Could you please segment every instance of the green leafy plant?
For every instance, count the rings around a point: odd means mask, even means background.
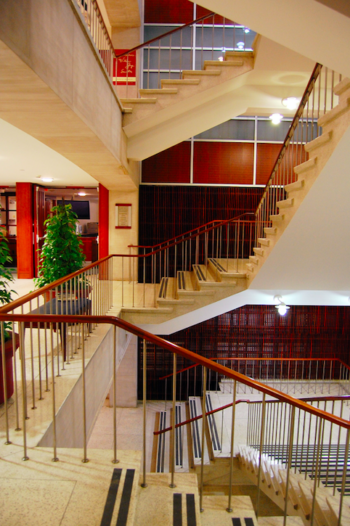
[[[10,283],[14,281],[13,276],[9,269],[5,267],[6,263],[12,262],[10,251],[8,245],[8,241],[6,235],[6,231],[2,228],[0,228],[0,307],[11,302],[13,300],[12,293],[17,294],[14,290],[10,289]],[[4,322],[4,329],[5,342],[9,337],[9,332],[12,328],[12,324],[9,322]],[[0,330],[0,336],[1,334],[1,328]]]
[[[71,205],[60,205],[52,208],[51,212],[52,214],[44,223],[46,228],[45,239],[43,246],[40,252],[39,269],[38,276],[34,281],[38,288],[64,277],[71,273],[81,269],[85,258],[82,249],[83,244],[80,237],[76,233],[77,216],[72,210]]]

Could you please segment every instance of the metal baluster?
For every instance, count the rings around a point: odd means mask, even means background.
[[[289,482],[291,466],[292,456],[293,445],[294,431],[295,411],[295,407],[293,406],[291,411],[290,422],[289,446],[288,460],[286,480],[285,506],[284,513],[284,517],[283,526],[286,526],[287,520],[288,495],[289,489]]]
[[[342,511],[344,494],[345,490],[346,478],[348,466],[349,444],[350,431],[348,428],[347,430],[346,439],[346,443],[344,455],[344,459],[342,479],[342,484],[340,496],[339,510],[338,517],[338,526],[341,526]]]
[[[203,392],[202,397],[203,395],[202,402],[202,422],[201,445],[201,453],[202,451],[201,460],[200,485],[200,511],[202,512],[204,511],[203,506],[203,495],[204,473],[204,450],[205,442],[204,444],[205,437],[206,415],[206,387],[207,371],[205,366],[203,369]]]
[[[52,423],[53,429],[53,451],[54,455],[52,461],[55,462],[59,460],[57,456],[57,447],[56,424],[56,411],[55,406],[56,402],[55,397],[55,381],[54,358],[54,353],[53,348],[54,350],[53,337],[53,325],[54,324],[50,323],[50,333],[51,355],[51,365],[52,387],[52,415],[53,419]]]
[[[143,482],[141,483],[141,487],[145,488],[147,487],[146,480],[146,387],[147,373],[146,369],[147,365],[147,344],[145,338],[143,341]]]
[[[116,382],[117,384],[116,378],[117,356],[116,333],[117,328],[114,324],[113,329],[113,420],[114,452],[113,463],[115,464],[119,462],[117,458],[117,419],[116,398],[116,391],[117,387]]]
[[[262,404],[261,427],[260,438],[259,457],[258,480],[257,496],[256,509],[256,513],[257,519],[259,515],[260,495],[261,472],[261,466],[262,454],[264,442],[265,417],[266,405],[266,397],[265,393],[263,393]]]
[[[227,511],[231,513],[233,511],[231,506],[232,492],[233,467],[234,447],[234,442],[235,420],[236,397],[236,380],[234,380],[233,391],[232,417],[231,430],[231,451],[230,470],[229,489],[229,493],[228,506]],[[202,450],[202,456],[205,456],[203,455],[203,451]]]
[[[4,335],[5,327],[5,323],[1,322],[0,326],[1,340],[1,348],[2,364],[3,386],[4,401],[5,415],[6,439],[5,444],[7,445],[11,444],[9,433],[9,422],[8,413],[7,378],[6,362],[5,341],[5,333]],[[15,355],[15,348],[14,346],[13,351]]]
[[[177,369],[176,360],[177,357],[175,353],[173,355],[173,391],[172,410],[171,421],[172,419],[171,427],[172,425],[171,436],[170,448],[171,464],[171,479],[170,488],[175,488],[176,486],[174,482],[175,462],[175,454],[176,454],[175,450],[176,446],[175,433],[175,428],[176,418],[175,420],[176,412],[176,367]],[[203,455],[203,449],[202,452]]]

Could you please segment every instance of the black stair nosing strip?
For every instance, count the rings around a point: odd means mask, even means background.
[[[219,451],[221,450],[220,441],[218,434],[216,423],[214,415],[209,415],[208,418],[209,426],[213,444],[213,447],[215,451]],[[209,412],[213,410],[211,398],[210,393],[207,393],[206,400],[207,411]]]
[[[227,273],[226,269],[223,268],[221,264],[216,261],[215,259],[211,258],[208,260],[212,262],[212,263],[219,271]]]
[[[233,526],[241,526],[241,519],[238,517],[232,517],[232,522]]]
[[[116,524],[116,526],[126,526],[127,522],[131,496],[135,471],[134,469],[127,469],[124,484],[119,510],[118,517]]]
[[[244,518],[245,524],[247,526],[254,526],[254,522],[252,518]]]
[[[163,298],[165,299],[167,295],[167,290],[168,286],[169,278],[165,278],[165,288]]]
[[[175,429],[175,439],[176,461],[176,465],[182,467],[183,465],[183,455],[182,438],[181,427],[179,427]],[[181,423],[181,406],[177,405],[175,409],[175,421],[176,425]]]
[[[115,504],[117,496],[119,485],[122,472],[122,469],[116,467],[113,472],[109,489],[107,496],[103,514],[100,526],[110,526],[113,514]]]
[[[177,279],[178,277],[178,289],[181,290],[182,290],[182,285],[181,272],[178,272]]]
[[[198,420],[195,420],[192,424],[192,430],[193,430],[192,434],[193,440],[194,454],[195,458],[201,458],[201,447],[199,439],[199,433]],[[196,406],[195,399],[190,399],[190,414],[191,418],[193,418],[197,416],[197,411]]]
[[[161,281],[160,289],[159,294],[159,298],[163,298],[163,294],[164,282],[164,277]]]
[[[185,279],[185,275],[183,271],[182,274],[182,286],[183,290],[186,290]]]
[[[196,517],[195,502],[195,498],[194,494],[186,494],[186,508],[187,522],[187,526],[196,526]]]
[[[180,493],[174,493],[173,496],[173,526],[182,526],[182,494]]]
[[[200,280],[198,281],[206,281],[206,279],[203,273],[201,268],[197,265],[194,266],[198,279]]]

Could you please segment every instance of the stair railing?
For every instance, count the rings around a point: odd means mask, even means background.
[[[341,80],[341,76],[320,64],[316,64],[292,122],[278,156],[260,202],[256,210],[257,228],[256,238],[264,238],[264,228],[267,222],[272,225],[271,216],[278,215],[279,202],[286,198],[285,186],[296,181],[297,177],[294,171],[295,167],[308,160],[308,153],[304,150],[304,145],[322,135],[322,129],[318,124],[318,119],[335,106],[338,99],[334,92],[334,87]]]
[[[128,99],[129,73],[129,65],[132,61],[132,55],[142,50],[143,74],[143,80],[142,85],[144,89],[162,89],[162,80],[181,79],[183,71],[202,70],[205,60],[223,60],[226,51],[251,52],[253,39],[256,34],[245,27],[237,24],[214,13],[210,13],[153,38],[117,56],[117,60],[122,59],[125,65],[126,77],[125,83],[126,87],[125,95]],[[136,96],[141,97],[140,92]]]
[[[243,218],[253,213],[245,213],[235,218],[223,221],[214,221],[153,247],[141,246],[130,246],[129,249],[141,251],[141,254],[113,255],[118,261],[119,268],[118,279],[122,281],[121,299],[122,307],[126,307],[126,291],[132,287],[132,291],[128,293],[132,297],[131,306],[135,308],[135,284],[137,280],[143,286],[142,295],[142,306],[146,307],[146,284],[153,285],[153,307],[157,305],[158,300],[165,299],[167,291],[167,283],[159,287],[163,279],[170,278],[177,280],[177,287],[173,288],[173,298],[177,297],[177,289],[184,289],[184,277],[179,276],[179,272],[192,271],[193,266],[198,268],[202,265],[204,269],[199,271],[199,280],[206,281],[208,277],[208,268],[212,265],[212,271],[217,277],[220,271],[238,273],[243,271],[243,259],[248,260],[256,241],[254,237],[255,231],[255,222]],[[212,263],[212,259],[217,259],[219,264]],[[137,269],[137,260],[139,260]]]
[[[113,379],[113,462],[117,462],[117,435],[118,431],[116,416],[117,369],[119,340],[116,328],[141,338],[143,342],[143,350],[140,359],[143,372],[142,376],[143,408],[143,449],[142,486],[146,489],[146,468],[147,452],[146,429],[147,425],[146,406],[152,351],[147,349],[149,343],[160,347],[172,357],[173,367],[172,434],[171,445],[175,454],[175,410],[178,388],[176,371],[177,367],[177,358],[181,357],[203,367],[203,400],[202,415],[206,412],[205,405],[207,386],[208,371],[226,377],[234,382],[232,397],[232,425],[230,435],[230,475],[232,481],[233,458],[235,453],[236,405],[237,384],[241,383],[257,391],[262,397],[260,419],[255,419],[259,441],[258,466],[256,511],[259,515],[259,496],[263,482],[261,475],[261,460],[272,423],[267,397],[283,403],[285,408],[280,420],[282,425],[288,429],[288,473],[292,466],[291,461],[294,442],[302,431],[301,424],[305,418],[312,418],[317,438],[317,452],[322,441],[323,430],[328,433],[330,426],[335,430],[335,436],[340,436],[344,447],[343,456],[339,453],[338,464],[344,466],[343,471],[338,515],[340,525],[346,484],[346,463],[349,451],[350,421],[341,417],[328,413],[319,407],[304,402],[186,349],[162,339],[118,318],[102,315],[91,315],[81,311],[77,314],[47,314],[35,313],[27,314],[15,313],[17,307],[21,311],[23,306],[38,295],[36,291],[0,309],[1,334],[4,335],[4,322],[18,323],[19,339],[19,357],[9,355],[20,372],[19,392],[15,396],[22,420],[19,426],[14,416],[16,404],[5,404],[3,437],[7,443],[11,443],[11,438],[16,437],[17,444],[19,439],[19,428],[22,424],[23,450],[23,460],[29,460],[28,440],[31,436],[28,430],[31,420],[31,413],[28,409],[30,393],[34,393],[40,382],[40,371],[47,367],[50,373],[48,385],[49,393],[33,399],[33,410],[46,399],[52,411],[51,442],[53,449],[53,460],[58,461],[58,439],[61,428],[58,412],[59,407],[58,392],[61,383],[56,366],[56,355],[61,355],[61,363],[68,364],[68,352],[64,355],[61,351],[59,340],[53,333],[64,326],[66,337],[64,346],[74,345],[75,336],[74,327],[79,327],[81,350],[75,358],[81,367],[81,410],[75,413],[76,425],[82,429],[83,462],[88,462],[87,442],[89,433],[88,420],[89,415],[88,406],[95,398],[95,388],[88,380],[87,356],[88,336],[90,329],[97,324],[112,328],[112,343],[109,347],[109,355],[111,362],[110,373]],[[314,502],[318,492],[319,466],[318,452],[315,457],[316,466],[313,471],[315,478],[313,497]],[[204,455],[202,455],[200,479],[200,508],[203,509],[203,489]],[[6,393],[5,350],[4,339],[2,335],[1,342],[4,390]],[[203,420],[201,439],[202,452],[205,446],[205,430],[207,425],[205,416]],[[172,462],[171,473],[171,488],[176,483],[175,466]],[[106,281],[108,267],[99,276],[98,281]],[[106,265],[107,259],[89,269]],[[231,490],[229,490],[228,509],[231,509]],[[77,301],[83,304],[74,293],[72,304]],[[310,526],[315,525],[313,512],[310,519]],[[65,376],[65,368],[61,367],[59,375]],[[104,285],[95,281],[93,285],[97,287]],[[44,330],[44,337],[39,335],[39,330]],[[43,344],[41,357],[39,340]],[[285,519],[287,516],[287,496],[286,498]],[[30,370],[34,370],[33,377]]]
[[[289,358],[219,357],[208,358],[244,375],[269,385],[289,394],[300,394],[313,392],[320,395],[326,392],[341,395],[350,391],[350,367],[338,358]],[[178,400],[187,400],[189,396],[197,396],[202,390],[202,379],[200,373],[196,371],[197,365],[192,364],[178,370],[180,391]],[[209,370],[208,379],[208,388],[213,391],[227,393],[232,393],[233,383],[225,378],[221,378],[218,374],[214,375]],[[153,392],[158,393],[157,398],[163,395],[163,388],[161,383],[164,379],[164,398],[166,404],[169,394],[168,380],[172,378],[172,373],[158,378],[159,388],[155,384]],[[237,389],[238,393],[253,393],[247,386],[242,384]]]

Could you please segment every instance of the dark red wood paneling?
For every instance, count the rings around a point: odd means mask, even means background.
[[[190,183],[190,158],[191,146],[190,142],[182,142],[149,158],[142,162],[142,182],[155,183]]]
[[[109,191],[101,184],[99,184],[99,242],[99,257],[100,259],[109,255]]]
[[[33,231],[33,208],[32,185],[31,183],[16,183],[17,209],[17,270],[19,279],[30,279],[34,277]]]
[[[211,184],[253,184],[254,145],[249,143],[232,143],[210,142],[195,142],[194,147],[194,173],[193,175],[194,183]]]
[[[257,144],[257,163],[256,184],[266,184],[270,176],[282,146],[281,144],[268,144]],[[286,156],[287,162],[288,170],[297,165],[308,160],[308,155],[304,148],[304,145],[293,145],[287,148]],[[297,176],[293,176],[293,180],[297,180]]]
[[[193,3],[188,0],[169,0],[165,2],[164,0],[145,0],[145,10],[144,23],[179,23],[184,24],[193,20]]]

